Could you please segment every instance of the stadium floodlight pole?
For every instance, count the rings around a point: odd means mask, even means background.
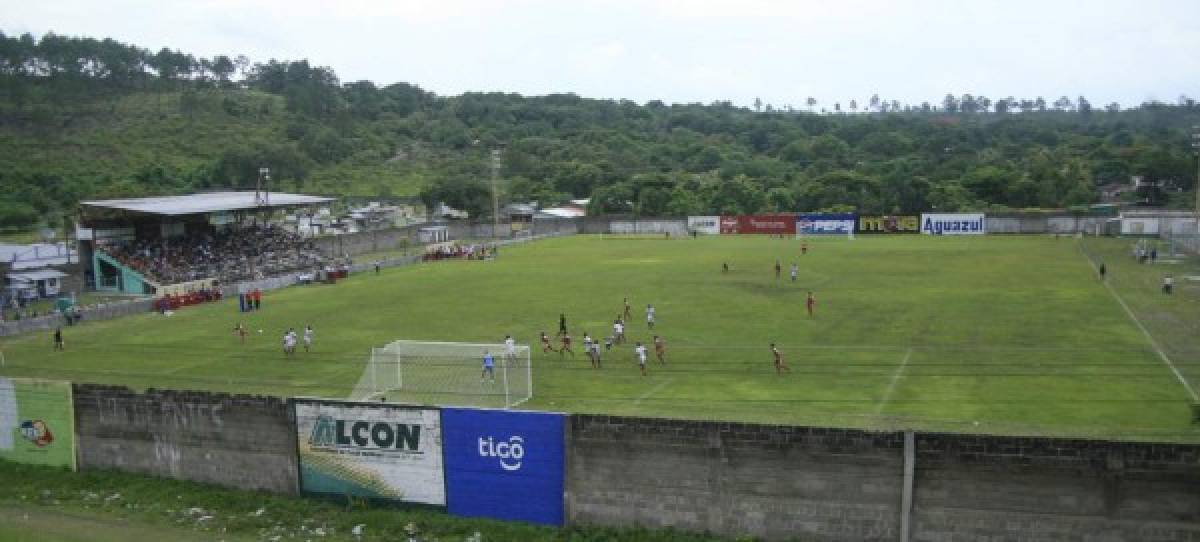
[[[491,159],[491,187],[493,203],[493,240],[498,239],[499,231],[499,220],[498,191],[497,187],[498,181],[498,176],[501,163],[501,150],[498,148],[493,148],[490,155]]]

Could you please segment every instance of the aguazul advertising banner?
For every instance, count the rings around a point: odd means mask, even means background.
[[[564,521],[564,415],[551,413],[445,408],[442,413],[447,496],[447,511],[454,515],[523,521],[551,525],[562,525]]]
[[[921,215],[921,233],[931,235],[959,235],[982,234],[986,232],[985,218],[983,213],[926,213]]]
[[[688,216],[688,230],[703,234],[717,234],[721,233],[720,224],[721,217],[717,216]]]
[[[397,405],[296,399],[295,403],[301,488],[305,492],[356,496],[437,505],[445,505],[445,490],[442,451],[441,417],[438,410]]]
[[[904,216],[888,215],[882,216],[860,216],[858,220],[858,233],[919,233],[921,224],[920,217],[911,215]]]
[[[846,235],[854,232],[857,219],[857,215],[853,213],[802,213],[796,217],[796,232],[804,234],[814,235],[827,234],[835,234]]]
[[[794,215],[787,215],[758,215],[722,216],[720,230],[722,234],[767,234],[771,235],[784,234],[796,234]]]
[[[21,463],[67,467],[74,470],[76,466],[72,389],[70,383],[44,380],[0,378],[0,459]]]

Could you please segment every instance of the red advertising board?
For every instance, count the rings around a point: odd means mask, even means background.
[[[796,214],[781,215],[745,215],[736,217],[736,230],[728,233],[751,234],[796,234]],[[733,217],[722,217],[722,233],[726,233],[726,219]]]
[[[738,217],[734,216],[720,216],[720,234],[734,234],[738,233]]]

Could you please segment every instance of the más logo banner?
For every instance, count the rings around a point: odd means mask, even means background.
[[[921,218],[921,233],[932,235],[955,235],[984,234],[986,230],[984,214],[980,213],[924,213]]]
[[[439,410],[370,403],[328,402],[297,399],[295,403],[302,491],[360,496],[441,505],[445,504],[445,497],[440,415]]]
[[[564,522],[563,502],[564,486],[564,416],[560,414],[447,408],[442,411],[448,511],[453,514],[560,525]]]
[[[858,222],[858,233],[919,233],[921,224],[919,216],[900,216],[886,215],[884,216],[860,216]]]
[[[796,226],[797,232],[807,234],[838,234],[845,235],[853,232],[856,224],[856,215],[852,213],[804,213],[797,216],[797,222]]]

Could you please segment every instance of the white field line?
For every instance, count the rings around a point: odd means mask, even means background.
[[[1183,386],[1190,396],[1193,402],[1200,402],[1200,397],[1180,372],[1147,329],[1140,321],[1129,307],[1107,280],[1103,280],[1103,284],[1109,292],[1118,302],[1129,317],[1141,331],[1147,340],[1164,363],[1172,372]],[[1093,268],[1094,271],[1098,272],[1090,257],[1084,254],[1085,258]],[[1082,245],[1080,249],[1082,253]]]
[[[658,392],[669,384],[673,382],[674,378],[668,378],[652,388],[641,394],[637,397],[632,406],[639,406],[643,400]]]
[[[1135,315],[1126,303],[1111,286],[1106,280],[1104,285],[1122,307],[1130,318],[1141,331],[1165,365],[1170,369],[1189,394],[1193,402],[1200,402],[1200,397],[1184,377],[1145,327]]]
[[[911,357],[913,351],[910,347],[907,351],[899,367],[898,367],[891,380],[883,398],[878,404],[876,408],[876,415],[882,413],[894,392],[895,388],[905,369]]]

